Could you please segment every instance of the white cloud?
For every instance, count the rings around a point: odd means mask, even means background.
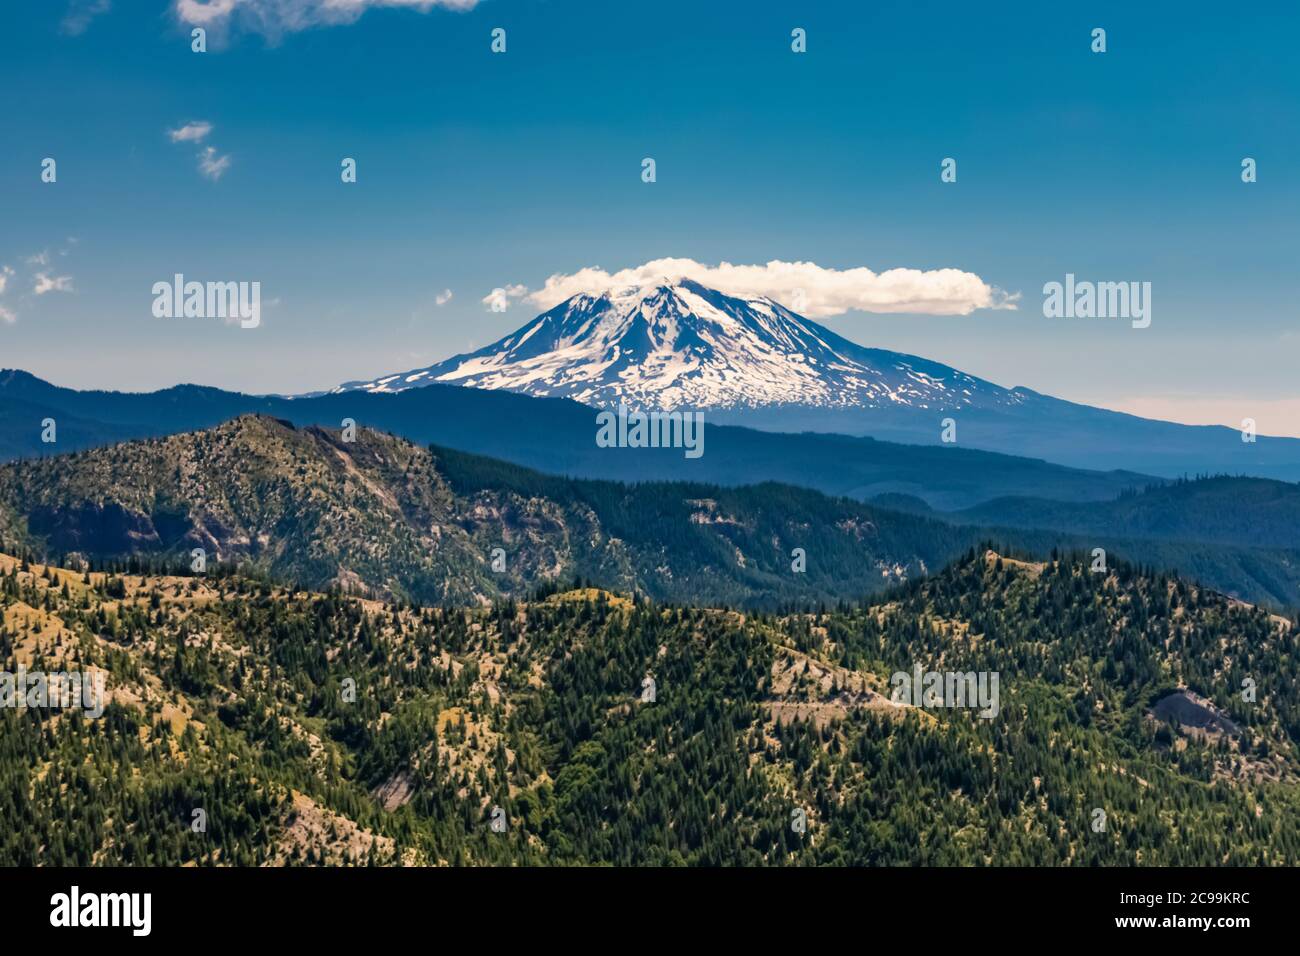
[[[930,270],[896,268],[877,273],[866,267],[843,269],[826,268],[811,262],[787,262],[776,260],[760,265],[736,265],[724,261],[715,266],[683,258],[663,258],[611,273],[597,266],[549,277],[542,288],[528,295],[529,302],[546,310],[578,293],[690,278],[725,293],[742,297],[769,297],[810,318],[822,318],[852,311],[949,315],[966,315],[977,309],[1015,309],[1019,294],[1009,295],[970,272],[949,268]]]
[[[200,149],[197,155],[198,161],[198,168],[201,174],[214,181],[219,180],[228,169],[231,163],[231,158],[229,154],[224,155],[218,154],[216,147],[210,145]],[[178,128],[166,131],[172,143],[202,143],[212,131],[213,127],[211,123],[206,121],[192,121]]]
[[[0,267],[0,294],[3,294],[8,283],[8,279],[14,275],[14,270],[8,265]],[[0,323],[7,324],[14,324],[17,320],[17,314],[7,307],[0,305]]]
[[[528,295],[528,288],[523,285],[511,285],[495,288],[481,300],[488,309],[495,312],[503,312],[507,310],[512,302],[523,298]]]
[[[62,32],[75,36],[84,33],[94,19],[111,8],[111,0],[71,0],[67,11],[60,25]]]
[[[199,153],[199,169],[203,175],[215,181],[219,179],[229,167],[231,162],[231,157],[227,155],[218,156],[215,147],[209,146]]]
[[[182,0],[176,0],[175,7],[177,15],[182,22],[192,25],[203,26],[222,21],[229,16],[238,4],[238,0]]]
[[[450,289],[445,289],[435,296],[435,304],[438,306],[443,306],[452,300],[453,294]]]
[[[70,275],[52,274],[50,266],[52,259],[51,251],[47,249],[34,255],[23,257],[22,262],[25,267],[20,277],[14,268],[8,265],[0,266],[0,296],[9,291],[10,280],[14,278],[20,287],[30,281],[33,296],[42,296],[51,292],[74,293],[74,278]],[[14,324],[19,316],[11,307],[0,307],[0,324]],[[57,250],[58,256],[66,256],[76,243],[77,239],[69,237],[63,246]],[[19,300],[25,302],[30,301],[20,293]]]
[[[405,8],[425,13],[435,8],[464,11],[474,9],[481,0],[174,0],[174,11],[182,24],[222,30],[235,21],[243,28],[270,36],[317,27],[355,22],[368,9],[374,7]]]
[[[172,143],[181,142],[201,142],[212,130],[212,124],[205,121],[198,121],[188,123],[176,129],[167,131]]]
[[[73,280],[71,276],[51,276],[44,272],[39,272],[34,275],[35,283],[33,290],[34,294],[41,295],[51,292],[73,292]]]

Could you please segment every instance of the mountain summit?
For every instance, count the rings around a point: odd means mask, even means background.
[[[1066,401],[1022,387],[1005,388],[943,364],[907,354],[860,346],[767,297],[734,297],[687,279],[575,295],[490,346],[427,367],[344,384],[323,396],[337,400],[364,393],[380,397],[440,385],[566,398],[603,409],[622,403],[643,410],[707,410],[710,425],[739,425],[762,431],[834,433],[911,444],[941,444],[1039,459],[1078,468],[1135,470],[1168,478],[1191,473],[1249,475],[1292,481],[1300,479],[1300,440],[1262,436],[1247,443],[1236,428],[1167,423]]]
[[[941,364],[908,355],[859,346],[767,297],[745,299],[732,297],[689,280],[575,295],[492,345],[421,369],[341,385],[334,392],[359,390],[388,393],[439,383],[571,398],[597,407],[623,403],[641,408],[755,408],[782,405],[840,409],[898,407],[925,409],[1015,406],[1028,394],[1003,388]]]

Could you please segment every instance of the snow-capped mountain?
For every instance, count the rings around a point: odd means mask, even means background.
[[[913,356],[859,346],[768,298],[737,299],[689,280],[577,295],[538,316],[515,332],[482,349],[428,367],[338,386],[334,392],[361,390],[386,394],[437,383],[569,398],[599,407],[623,402],[634,408],[752,409],[790,405],[827,409],[884,408],[914,409],[1009,408],[1023,403],[1033,392],[1006,389],[944,365]]]

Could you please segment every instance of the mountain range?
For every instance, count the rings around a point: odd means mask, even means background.
[[[816,433],[783,434],[706,423],[706,452],[700,459],[685,460],[680,450],[649,448],[602,449],[595,444],[597,425],[592,408],[567,399],[537,398],[507,392],[436,385],[390,394],[354,392],[295,399],[248,395],[188,384],[150,393],[82,391],[58,387],[19,370],[0,371],[0,460],[87,448],[118,441],[210,427],[242,414],[263,414],[298,424],[339,428],[345,418],[419,442],[487,455],[552,473],[615,480],[693,480],[731,486],[771,480],[862,499],[885,493],[911,494],[942,510],[968,507],[998,496],[1035,495],[1070,501],[1109,500],[1124,491],[1159,481],[1154,476],[1120,470],[1109,472],[1065,467],[1038,460],[983,452],[958,445],[922,446]],[[57,423],[57,442],[44,444],[42,423],[49,417]]]
[[[945,419],[952,418],[956,428],[948,433],[962,446],[1036,458],[1076,467],[1135,470],[1166,477],[1211,473],[1243,474],[1300,481],[1300,439],[1264,437],[1244,442],[1241,430],[1216,426],[1191,426],[1155,421],[1054,398],[1023,387],[1007,388],[925,358],[860,346],[769,298],[737,298],[686,279],[575,295],[487,347],[425,367],[342,384],[331,392],[398,393],[440,383],[571,399],[602,408],[624,403],[633,408],[706,411],[709,421],[783,432],[814,431],[931,445],[942,441]]]
[[[0,371],[0,459],[26,459],[2,470],[11,536],[58,553],[176,555],[191,546],[315,587],[338,585],[418,601],[485,601],[570,573],[662,600],[766,606],[781,600],[846,600],[941,565],[988,531],[1031,551],[1101,547],[1192,578],[1240,599],[1283,607],[1300,605],[1300,493],[1294,483],[1263,477],[1166,478],[1163,471],[1095,470],[973,448],[961,437],[996,419],[1003,436],[1044,430],[1092,464],[1135,437],[1142,448],[1119,458],[1191,454],[1210,472],[1216,455],[1190,448],[1205,441],[1237,454],[1287,457],[1300,442],[1280,438],[1245,444],[1236,432],[1148,422],[998,386],[920,358],[861,348],[769,299],[736,299],[689,281],[571,298],[492,347],[433,367],[309,396],[253,396],[185,384],[153,393],[83,392],[58,387],[18,370]],[[709,418],[705,455],[695,460],[672,448],[606,448],[595,442],[597,406],[618,402],[671,411],[685,399],[703,405]],[[756,425],[797,406],[800,415],[854,416],[868,422],[956,420],[957,442],[903,443],[813,430],[794,433],[715,423],[729,415]],[[823,550],[822,561],[794,579],[784,570],[800,541],[791,514]],[[514,544],[519,552],[505,573],[484,571],[485,554]],[[844,527],[872,530],[840,554]]]
[[[482,453],[545,470],[603,478],[697,479],[732,485],[771,478],[865,499],[888,492],[913,495],[942,510],[966,508],[1003,495],[1078,501],[1111,499],[1123,490],[1190,475],[1223,474],[1300,481],[1300,439],[1261,436],[1247,442],[1238,430],[1155,421],[1056,399],[1022,387],[1006,388],[927,359],[859,346],[767,298],[740,299],[685,281],[573,296],[491,346],[431,366],[296,397],[254,396],[184,385],[154,393],[70,392],[17,370],[0,371],[0,458],[43,452],[39,422],[58,420],[61,450],[214,425],[234,415],[255,412],[306,424],[336,425],[346,417],[426,442]],[[595,449],[590,410],[622,403],[635,409],[700,411],[710,428],[709,453],[686,472],[675,456],[646,449]]]
[[[1090,471],[970,449],[710,425],[706,456],[690,462],[673,449],[597,449],[593,409],[570,400],[438,385],[392,394],[343,393],[296,400],[181,386],[148,396],[62,390],[23,373],[0,374],[0,430],[14,459],[0,465],[0,667],[101,674],[108,694],[102,716],[0,707],[0,850],[0,865],[425,865],[1296,865],[1300,721],[1296,660],[1300,601],[1300,496],[1289,482],[1241,477],[1166,480],[1130,472]],[[993,713],[896,698],[900,672],[998,678]],[[57,441],[40,443],[43,417],[55,418]],[[810,483],[852,488],[854,497],[823,494]],[[574,475],[580,469],[614,471],[626,480]],[[800,486],[755,478],[789,474]]]
[[[42,555],[73,555],[98,561],[135,556],[182,568],[197,547],[214,563],[241,567],[320,590],[335,586],[377,597],[431,604],[475,604],[576,577],[678,603],[775,606],[781,599],[841,602],[936,568],[979,541],[975,530],[771,483],[730,490],[698,483],[624,484],[549,477],[504,463],[436,447],[429,449],[362,427],[347,441],[341,431],[294,425],[264,416],[242,416],[211,429],[0,466],[0,538]],[[804,569],[792,571],[794,548],[805,553]]]
[[[437,446],[425,447],[364,426],[352,433],[247,414],[212,428],[0,465],[0,540],[48,559],[71,555],[97,562],[134,558],[160,569],[186,568],[196,547],[212,562],[319,590],[334,587],[377,598],[431,604],[477,604],[574,578],[683,605],[760,607],[857,601],[894,583],[920,578],[993,536],[1030,553],[1103,548],[1113,555],[1174,571],[1238,599],[1280,607],[1300,606],[1300,553],[1284,543],[1300,539],[1300,509],[1294,488],[1252,479],[1182,483],[1120,498],[1128,510],[1153,516],[1144,524],[1116,517],[1104,501],[1093,523],[1069,524],[1070,504],[995,498],[984,517],[930,512],[920,499],[885,496],[875,505],[772,482],[730,488],[694,481],[624,483],[548,475],[499,460]],[[1241,481],[1253,481],[1260,507],[1217,525]],[[1274,538],[1268,548],[1250,540],[1253,522],[1268,525]],[[1059,508],[1060,525],[1032,520],[1033,508]]]

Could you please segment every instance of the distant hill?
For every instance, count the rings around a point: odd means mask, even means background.
[[[0,466],[0,528],[7,511],[8,536],[51,554],[77,553],[97,557],[140,555],[188,565],[190,550],[202,547],[214,562],[238,563],[318,589],[332,585],[427,603],[476,603],[572,575],[664,599],[702,603],[774,604],[782,599],[837,600],[855,597],[937,566],[970,544],[971,532],[775,483],[731,490],[699,483],[626,485],[549,477],[512,465],[444,449],[427,450],[395,437],[361,427],[350,443],[340,433],[259,416],[245,416],[206,430]],[[794,548],[804,548],[807,571],[793,572]],[[493,551],[499,548],[500,570],[493,570]]]
[[[298,399],[251,396],[186,385],[151,393],[82,392],[55,386],[24,372],[9,370],[0,375],[0,459],[75,450],[127,439],[207,428],[241,414],[260,413],[304,425],[338,429],[345,418],[413,440],[486,455],[556,474],[615,480],[687,480],[731,486],[776,481],[861,499],[884,493],[911,493],[942,509],[964,508],[995,497],[1022,495],[1074,501],[1104,500],[1159,479],[1131,472],[1100,472],[1057,466],[1038,460],[977,451],[961,446],[916,446],[826,434],[784,434],[717,425],[706,415],[704,455],[688,461],[680,449],[599,448],[596,444],[595,411],[570,400],[438,385],[391,394],[349,393]],[[57,444],[41,443],[41,421],[49,415],[60,424]]]
[[[158,567],[188,566],[192,549],[203,548],[208,558],[319,590],[335,586],[365,594],[428,603],[475,604],[573,577],[675,603],[756,607],[855,601],[893,584],[929,573],[992,534],[1034,552],[1098,547],[1155,567],[1173,570],[1246,601],[1281,606],[1300,605],[1300,556],[1291,551],[1138,539],[1116,534],[1072,534],[1043,529],[983,529],[772,482],[732,488],[698,482],[610,482],[552,476],[499,460],[434,446],[429,449],[363,426],[349,442],[340,432],[263,416],[241,416],[214,428],[0,465],[0,536],[53,558],[73,552],[100,560],[136,555]]]
[[[959,523],[1026,528],[1048,528],[1085,535],[1121,535],[1129,537],[1208,542],[1264,548],[1300,548],[1300,484],[1249,478],[1212,477],[1195,480],[1183,480],[1122,495],[1114,501],[1090,503],[1086,506],[1037,498],[999,498],[946,516]]]

